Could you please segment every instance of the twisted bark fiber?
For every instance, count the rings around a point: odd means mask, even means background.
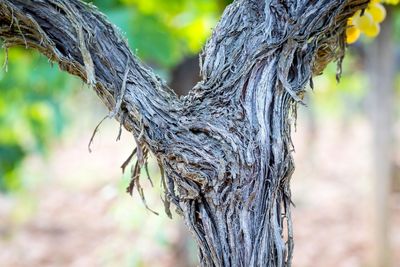
[[[357,10],[366,7],[367,0],[237,0],[226,9],[212,36],[207,43],[201,56],[201,82],[192,89],[188,96],[179,98],[156,76],[134,56],[117,30],[93,7],[76,0],[0,0],[0,36],[6,48],[17,45],[38,50],[66,71],[80,77],[92,87],[110,111],[110,117],[114,117],[136,137],[138,163],[134,165],[133,180],[130,190],[135,186],[141,192],[138,173],[150,150],[157,158],[164,173],[167,214],[169,203],[173,203],[198,243],[201,266],[290,266],[293,252],[293,234],[290,209],[291,199],[289,184],[294,167],[291,152],[293,148],[290,136],[292,122],[295,117],[297,103],[301,102],[305,88],[314,75],[320,74],[328,62],[337,59],[340,73],[340,63],[344,55],[344,31],[347,19]]]

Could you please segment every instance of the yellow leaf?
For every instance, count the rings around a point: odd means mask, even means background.
[[[360,35],[360,30],[353,26],[346,28],[346,42],[349,44],[351,44],[357,41]]]
[[[385,19],[386,15],[386,10],[382,4],[378,3],[371,3],[368,7],[366,12],[370,13],[374,21],[374,22],[379,23],[381,22]]]
[[[377,23],[372,23],[372,25],[364,30],[363,33],[367,36],[373,38],[377,36],[379,34],[380,30],[380,25]]]
[[[361,16],[361,14],[362,13],[358,12],[355,15],[354,19],[353,17],[353,24],[362,32],[368,31],[370,27],[373,27],[374,22],[371,14],[367,12],[363,12],[365,13]]]

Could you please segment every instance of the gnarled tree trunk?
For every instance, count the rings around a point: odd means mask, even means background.
[[[141,192],[138,174],[149,150],[156,156],[164,173],[167,211],[170,202],[176,207],[198,244],[200,261],[203,266],[291,266],[293,238],[290,212],[291,198],[289,183],[294,167],[291,155],[292,147],[290,135],[292,121],[295,117],[297,103],[302,101],[304,90],[314,75],[320,74],[328,62],[338,59],[339,67],[344,54],[344,31],[347,19],[357,10],[366,7],[367,0],[237,0],[227,8],[201,56],[201,82],[192,89],[188,96],[179,98],[156,76],[139,62],[129,49],[125,41],[105,17],[92,7],[77,0],[0,0],[0,35],[6,47],[20,45],[38,50],[66,71],[82,78],[93,88],[110,111],[110,117],[114,117],[135,136],[138,144],[137,152],[138,162],[133,169],[132,191],[134,185]]]

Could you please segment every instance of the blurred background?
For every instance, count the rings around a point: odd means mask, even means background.
[[[196,249],[181,220],[176,215],[172,221],[163,212],[159,171],[153,160],[149,169],[155,185],[144,184],[148,205],[161,214],[157,217],[146,209],[137,195],[132,197],[124,192],[129,182],[129,173],[123,176],[120,167],[134,148],[134,138],[125,131],[120,141],[115,142],[120,127],[114,120],[103,123],[92,147],[93,153],[88,152],[88,144],[95,126],[108,113],[93,92],[77,79],[59,71],[57,66],[51,66],[47,59],[37,53],[13,47],[9,52],[9,63],[0,73],[0,266],[10,267],[69,266],[175,267],[197,266]],[[314,80],[315,90],[309,90],[306,107],[300,106],[294,138],[296,169],[292,181],[294,207],[295,244],[294,267],[329,267],[400,266],[400,44],[400,10],[388,6],[388,16],[382,24],[381,32],[376,39],[362,38],[350,47],[343,66],[343,76],[339,84],[335,80],[336,66],[331,63],[323,75]],[[133,51],[176,89],[178,94],[183,95],[198,81],[198,53],[229,0],[100,0],[92,2],[115,23],[128,40]],[[0,51],[0,62],[5,61],[5,51]]]

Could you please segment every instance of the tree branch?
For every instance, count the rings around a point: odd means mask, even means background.
[[[345,29],[347,20],[355,11],[366,7],[367,0],[237,0],[227,8],[202,54],[201,74],[203,79],[185,98],[178,99],[166,85],[133,56],[125,42],[99,12],[77,0],[0,0],[0,36],[7,46],[24,45],[38,50],[60,65],[62,69],[80,77],[92,85],[102,100],[128,130],[133,132],[139,144],[137,152],[141,164],[149,149],[156,155],[165,178],[166,204],[174,203],[199,245],[201,263],[205,266],[290,266],[293,248],[293,236],[290,211],[291,197],[289,182],[294,169],[292,155],[293,147],[290,134],[292,121],[295,117],[297,103],[301,103],[305,88],[314,75],[319,75],[331,60],[338,61],[338,77],[345,48]],[[140,168],[136,165],[134,169],[134,184],[141,190],[136,176]]]
[[[148,136],[153,134],[144,130],[163,128],[176,121],[175,115],[181,107],[176,95],[167,87],[163,81],[141,63],[131,52],[126,42],[114,27],[94,7],[77,0],[37,0],[33,1],[19,0],[0,0],[0,35],[4,42],[4,48],[19,45],[38,50],[52,61],[58,63],[61,69],[79,77],[92,87],[110,111],[110,117],[116,117],[129,131],[133,131],[136,136],[142,137],[141,143],[153,144],[156,140]],[[156,152],[158,147],[152,147]]]

